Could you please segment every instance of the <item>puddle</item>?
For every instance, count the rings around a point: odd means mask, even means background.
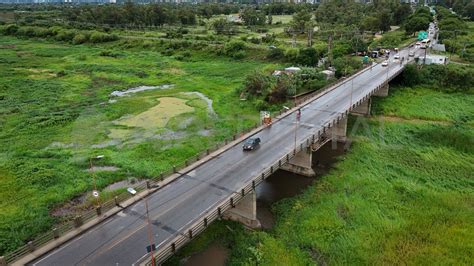
[[[229,250],[221,245],[217,243],[212,243],[208,248],[201,252],[193,255],[187,258],[183,261],[182,265],[187,266],[222,266],[226,265],[226,262],[229,255]]]
[[[102,171],[107,172],[113,172],[119,170],[120,168],[113,166],[94,166],[91,168],[89,168],[85,171],[90,172],[98,172]]]
[[[57,142],[53,142],[46,148],[73,148],[78,146],[77,144],[73,143],[65,144],[67,143]]]
[[[91,145],[91,148],[103,148],[111,146],[115,146],[121,144],[121,141],[116,139],[112,139],[114,140],[110,140],[102,143]]]
[[[139,180],[136,178],[130,178],[127,180],[125,180],[117,182],[107,186],[104,190],[105,191],[114,191],[118,189],[126,188],[131,187],[138,186],[146,183],[146,181],[144,180]]]
[[[168,84],[164,84],[166,85],[156,86],[141,86],[133,88],[128,89],[124,91],[114,91],[109,95],[114,96],[121,97],[125,96],[129,94],[145,91],[151,90],[155,90],[160,89],[158,90],[170,89],[174,87],[174,85]]]
[[[183,92],[183,94],[188,95],[193,95],[193,94],[198,96],[206,102],[208,106],[208,111],[212,116],[216,116],[217,115],[214,110],[212,105],[213,101],[205,95],[199,92]]]
[[[209,136],[213,133],[212,132],[211,130],[204,129],[199,131],[198,130],[198,135],[205,136]]]

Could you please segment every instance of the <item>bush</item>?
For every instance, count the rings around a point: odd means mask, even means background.
[[[99,56],[109,57],[113,57],[116,58],[120,56],[120,54],[119,53],[108,50],[103,50],[105,51],[101,51],[99,54]]]
[[[5,35],[15,35],[19,28],[17,25],[11,24],[9,25],[8,25],[0,27],[0,33],[1,33]]]
[[[64,30],[59,30],[55,37],[56,40],[61,41],[70,42],[73,40],[77,33],[75,30],[66,30],[62,29]]]
[[[89,39],[88,36],[82,33],[77,33],[79,34],[76,34],[73,40],[73,44],[82,44],[88,42]]]
[[[420,85],[425,85],[437,88],[441,90],[453,91],[459,91],[472,92],[472,88],[474,88],[474,70],[468,66],[454,65],[425,65],[422,69],[418,69],[415,65],[407,65],[399,80],[405,85],[411,86]]]
[[[310,47],[308,48],[304,48],[300,49],[297,58],[297,62],[299,65],[308,66],[316,66],[319,60],[319,56],[315,48]]]
[[[31,37],[35,37],[36,35],[35,28],[33,27],[28,26],[24,27],[21,27],[17,30],[16,35],[18,36]]]
[[[116,35],[103,33],[95,31],[90,35],[89,41],[93,43],[101,43],[105,42],[114,41],[118,39],[118,38]]]
[[[248,41],[254,44],[259,44],[261,43],[261,39],[257,37],[252,37],[246,40],[248,40]]]
[[[285,51],[285,60],[292,63],[296,63],[298,58],[299,53],[298,49],[292,48],[290,48]]]
[[[272,48],[271,50],[270,48],[267,54],[267,58],[270,59],[274,59],[278,60],[279,59],[283,59],[285,56],[283,49],[279,48]]]
[[[229,42],[224,45],[224,54],[231,57],[238,59],[245,57],[245,51],[246,47],[245,43],[241,41],[236,41],[234,40]]]
[[[339,78],[345,75],[349,75],[362,67],[362,61],[358,59],[346,56],[347,57],[341,57],[334,60],[334,66],[336,69],[336,77]]]
[[[244,91],[250,95],[255,96],[259,96],[266,95],[270,91],[273,86],[274,82],[273,77],[267,75],[261,72],[254,72],[247,76],[244,87]]]

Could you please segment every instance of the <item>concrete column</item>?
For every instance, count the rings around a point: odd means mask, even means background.
[[[301,175],[310,177],[315,176],[315,172],[312,168],[312,153],[311,148],[307,148],[302,150],[295,155],[292,159],[281,167],[281,169],[287,171],[295,173]]]
[[[346,135],[347,131],[347,117],[345,117],[339,121],[339,123],[334,126],[329,130],[331,130],[330,135],[331,139],[332,139],[339,142],[345,142],[347,139]]]
[[[384,97],[388,96],[389,92],[389,85],[388,83],[384,85],[372,95],[376,96],[383,97]]]
[[[260,222],[257,218],[257,209],[256,198],[256,194],[254,191],[244,196],[244,197],[235,207],[228,210],[222,215],[226,219],[236,221],[241,223],[251,228],[261,228]]]
[[[351,114],[368,116],[370,115],[371,105],[371,99],[370,97],[368,98],[358,106],[354,108],[351,112]]]

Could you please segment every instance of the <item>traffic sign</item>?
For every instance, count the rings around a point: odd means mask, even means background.
[[[418,35],[417,39],[420,41],[426,39],[427,39],[428,35],[429,34],[425,31],[421,31],[417,33],[419,34]]]
[[[96,198],[100,197],[99,196],[99,192],[97,190],[93,190],[92,193],[92,195]]]

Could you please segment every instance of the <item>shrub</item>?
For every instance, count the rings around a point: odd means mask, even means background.
[[[15,35],[19,28],[17,25],[11,24],[9,25],[8,25],[0,27],[0,32],[5,35]]]
[[[248,41],[255,44],[259,44],[261,43],[261,39],[257,37],[252,37],[248,39]]]
[[[297,58],[297,63],[304,66],[316,66],[318,62],[319,58],[319,56],[315,48],[310,47],[308,48],[304,48],[300,49]]]
[[[341,77],[344,75],[348,75],[356,71],[360,68],[362,67],[362,61],[358,59],[347,56],[346,57],[342,57],[334,59],[334,66],[336,69],[336,77]]]
[[[62,29],[64,30],[59,30],[55,37],[56,40],[60,41],[71,42],[74,38],[76,35],[76,31],[74,30],[66,30]]]
[[[74,45],[75,44],[79,44],[86,43],[88,40],[88,36],[82,33],[77,33],[79,34],[76,34],[73,40]]]
[[[409,65],[408,64],[400,78],[402,84],[411,86],[420,85],[426,85],[435,87],[441,90],[446,90],[451,91],[453,90],[470,92],[474,86],[474,69],[465,66],[455,65],[425,65],[422,69],[418,69],[413,65]]]
[[[255,72],[247,76],[244,87],[244,91],[248,93],[249,95],[258,96],[265,95],[270,91],[272,86],[273,86],[273,77],[270,76],[270,77],[261,72]]]
[[[103,50],[105,51],[101,51],[99,54],[99,56],[109,57],[113,57],[116,58],[120,56],[120,54],[109,50]]]
[[[101,43],[105,42],[114,41],[118,39],[118,36],[117,36],[113,34],[108,34],[95,31],[90,35],[89,41],[93,43]]]
[[[16,35],[19,36],[30,37],[34,37],[36,36],[35,32],[35,28],[33,27],[27,26],[25,27],[21,27],[17,30]]]
[[[269,49],[269,50],[267,54],[267,58],[270,59],[283,59],[285,55],[283,49],[279,48],[278,48]]]
[[[234,40],[229,42],[224,45],[224,54],[231,57],[238,59],[245,57],[245,51],[246,47],[245,43],[241,41],[236,41]]]
[[[298,58],[299,53],[298,49],[292,48],[290,48],[285,51],[285,60],[292,63],[296,63]]]

